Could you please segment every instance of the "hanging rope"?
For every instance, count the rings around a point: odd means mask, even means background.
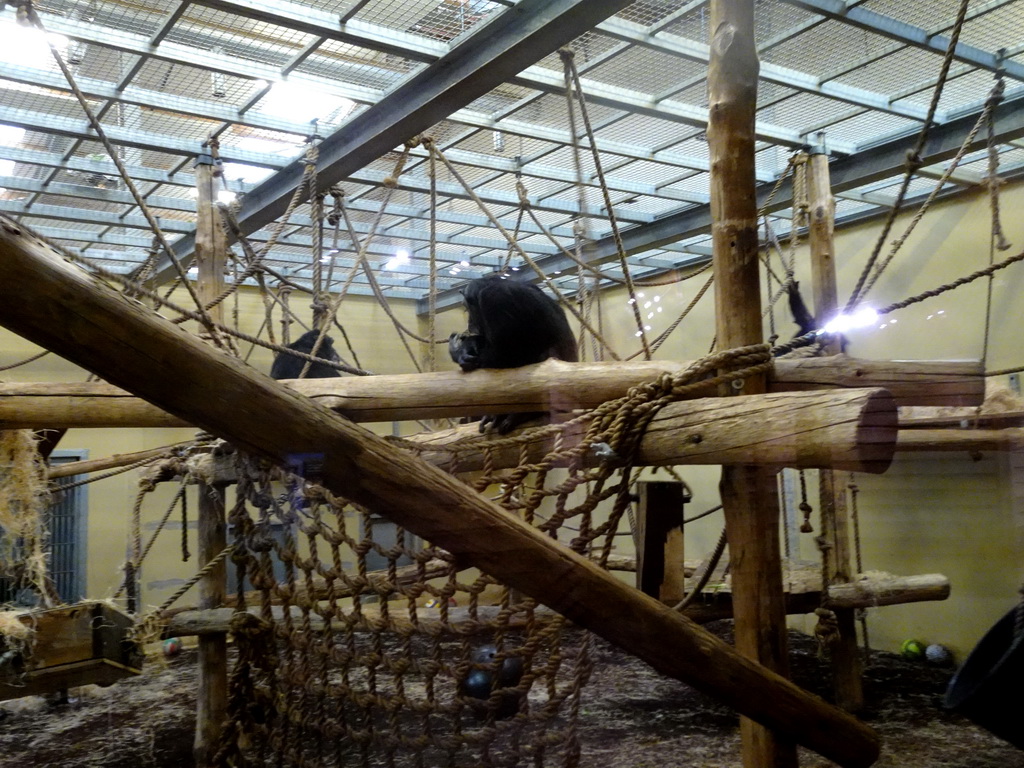
[[[554,294],[559,302],[592,334],[600,341],[607,352],[615,360],[621,359],[614,351],[603,337],[591,326],[586,321],[572,302],[567,301],[559,289],[528,254],[518,245],[505,228],[497,219],[462,176],[441,151],[437,148],[435,143],[431,142],[429,146],[432,152],[436,152],[439,160],[445,165],[452,177],[460,183],[466,193],[480,208],[492,224]]]
[[[206,328],[211,338],[218,347],[223,345],[193,286],[189,283],[183,266],[176,256],[160,227],[157,219],[143,197],[139,192],[99,120],[94,113],[59,51],[56,44],[52,41],[34,8],[31,0],[21,0],[16,9],[17,22],[23,26],[33,26],[40,30],[46,38],[53,57],[64,76],[97,137],[104,147],[117,169],[126,186],[154,234],[160,241],[162,249],[177,271],[179,279],[184,283],[198,311],[198,319]]]
[[[573,125],[572,93],[575,89],[576,99],[591,150],[595,171],[604,201],[604,205],[617,251],[620,265],[630,297],[635,299],[635,292],[623,243],[602,167],[596,139],[591,125],[579,76],[574,61],[575,52],[570,49],[562,47],[559,51],[565,73],[567,98],[569,98],[569,112],[570,126]],[[651,359],[651,352],[647,341],[645,329],[636,300],[631,304],[637,329],[637,334],[641,341],[645,359]],[[575,157],[579,151],[576,131],[572,129],[571,134]],[[577,171],[582,184],[582,171],[577,164]]]
[[[47,349],[41,352],[17,362],[4,366],[0,366],[0,371],[5,371],[17,368],[35,361],[51,353]]]
[[[854,482],[852,472],[848,484],[851,500],[851,514],[854,536],[856,568],[858,574],[864,574],[859,518],[858,496],[860,487]],[[866,609],[862,608],[857,611],[857,616],[861,625],[865,658],[865,664],[869,659],[871,651],[869,639]]]
[[[843,311],[844,314],[849,314],[862,298],[864,286],[876,263],[885,242],[901,209],[912,179],[918,168],[922,166],[921,154],[926,144],[942,94],[967,12],[969,0],[961,0],[957,17],[952,30],[940,70],[936,87],[933,91],[927,114],[921,128],[914,148],[908,153],[906,170],[895,202],[888,215],[871,254]]]

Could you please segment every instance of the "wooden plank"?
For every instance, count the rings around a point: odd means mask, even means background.
[[[899,431],[896,450],[902,453],[937,451],[960,451],[971,452],[994,451],[1004,452],[1019,450],[1024,446],[1024,428],[1017,427],[1001,429],[912,429]]]
[[[637,656],[662,673],[684,681],[847,768],[866,768],[878,758],[878,736],[859,721],[742,655],[687,620],[516,518],[440,470],[403,452],[368,431],[255,372],[238,359],[215,350],[163,318],[69,264],[42,243],[24,235],[17,224],[0,217],[0,283],[6,286],[10,300],[0,303],[0,324],[49,349],[253,454],[283,464],[294,464],[297,457],[314,454],[323,486],[391,520],[531,596]]]
[[[435,373],[295,380],[281,383],[358,422],[368,422],[472,416],[521,411],[563,412],[596,407],[662,375],[683,373],[693,363],[657,361],[568,363],[552,359],[542,363],[509,370],[450,371]],[[983,368],[979,362],[945,361],[888,362],[860,360],[838,355],[824,358],[778,359],[768,379],[768,392],[863,388],[886,388],[899,405],[980,406],[984,396]],[[0,383],[0,429],[35,428],[173,427],[190,426],[186,420],[168,413],[109,383]]]
[[[949,580],[940,574],[928,574],[902,577],[882,574],[859,577],[849,583],[829,587],[826,605],[850,608],[874,607],[915,602],[945,600],[950,594]],[[444,625],[434,612],[424,609],[418,611],[416,629],[433,634],[449,629],[457,636],[492,632],[486,623],[498,620],[501,608],[497,606],[481,606],[476,609],[478,618],[471,617],[465,607],[450,608],[448,625]],[[235,608],[223,608],[200,610],[192,608],[168,615],[163,637],[181,637],[228,631]],[[363,606],[356,625],[346,621],[332,622],[331,626],[339,631],[379,632],[383,628],[404,633],[415,629],[407,615],[400,611],[390,610],[385,617],[378,609]],[[727,586],[705,596],[707,601],[687,607],[685,616],[698,624],[732,617],[731,592]],[[788,592],[786,596],[786,614],[806,614],[821,606],[820,569],[815,563],[811,578],[817,578],[818,589]],[[529,623],[525,616],[518,614],[507,618],[509,628],[525,628]],[[543,607],[538,607],[534,620],[544,624],[556,614]],[[317,615],[310,615],[310,631],[321,632],[325,625]],[[275,606],[273,612],[276,621],[283,617],[282,610]],[[301,607],[291,606],[296,617],[301,616]],[[252,607],[249,611],[257,614],[262,608]]]
[[[637,484],[639,499],[637,514],[637,571],[636,582],[639,590],[673,606],[685,596],[684,552],[682,523],[684,504],[684,486],[677,482],[653,482],[648,481]]]
[[[0,701],[36,695],[43,695],[85,685],[108,686],[119,680],[139,674],[139,670],[105,659],[89,659],[87,660],[30,671],[12,681],[0,678]]]

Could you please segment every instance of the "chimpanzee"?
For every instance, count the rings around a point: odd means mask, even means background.
[[[790,281],[786,286],[789,306],[795,322],[798,326],[799,330],[797,336],[803,336],[817,329],[817,325],[816,320],[812,314],[807,308],[805,303],[799,290],[799,283],[795,281]]]
[[[513,368],[540,362],[551,357],[567,361],[578,361],[576,341],[561,306],[535,286],[493,274],[471,281],[463,292],[468,315],[468,330],[460,334],[452,334],[448,340],[451,359],[467,372],[480,368]],[[540,415],[535,413],[485,416],[481,423],[481,432],[491,425],[501,434],[506,434],[516,426]]]
[[[285,379],[298,379],[307,362],[302,358],[280,351],[275,357],[270,373],[271,377],[278,380]],[[319,335],[319,330],[313,329],[305,333],[286,347],[301,353],[312,354],[313,348]],[[338,369],[319,362],[311,362],[305,378],[317,378],[336,377],[340,376]],[[333,348],[333,340],[328,336],[324,336],[316,355],[320,359],[333,362],[340,362],[340,358]]]

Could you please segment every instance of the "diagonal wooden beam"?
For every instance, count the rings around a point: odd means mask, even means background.
[[[878,735],[860,722],[750,660],[666,606],[623,583],[576,553],[511,515],[445,473],[397,449],[380,438],[223,353],[71,265],[11,221],[0,218],[0,283],[6,287],[8,300],[0,303],[0,324],[49,349],[251,453],[305,471],[302,457],[314,455],[321,474],[316,478],[329,489],[393,521],[536,599],[651,664],[655,669],[713,695],[746,716],[848,768],[866,768],[879,757]]]

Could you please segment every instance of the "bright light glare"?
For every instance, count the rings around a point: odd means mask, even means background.
[[[408,265],[411,261],[409,250],[401,249],[396,252],[396,255],[387,261],[384,265],[384,269],[387,270],[393,271],[404,265]]]
[[[225,179],[232,181],[241,181],[245,183],[255,184],[260,182],[272,175],[274,173],[273,169],[238,163],[224,163],[222,168]]]
[[[23,141],[26,132],[24,128],[5,125],[0,125],[0,145],[11,147],[15,147]]]
[[[10,19],[0,23],[0,61],[11,64],[40,68],[55,65],[47,41],[52,42],[60,51],[66,51],[69,40],[62,35],[52,34],[47,36],[36,27],[23,27]]]
[[[334,116],[336,120],[341,120],[350,113],[355,106],[355,102],[343,97],[324,93],[300,84],[289,82],[279,82],[274,84],[257,105],[256,110],[268,115],[297,122],[308,122],[314,119],[325,120]]]
[[[234,202],[237,196],[236,193],[229,190],[219,190],[217,194],[217,198],[219,202],[227,204]]]
[[[826,324],[823,330],[827,333],[843,333],[851,329],[869,326],[874,324],[878,318],[878,314],[874,309],[868,308],[864,308],[852,315],[847,315],[841,314]]]

